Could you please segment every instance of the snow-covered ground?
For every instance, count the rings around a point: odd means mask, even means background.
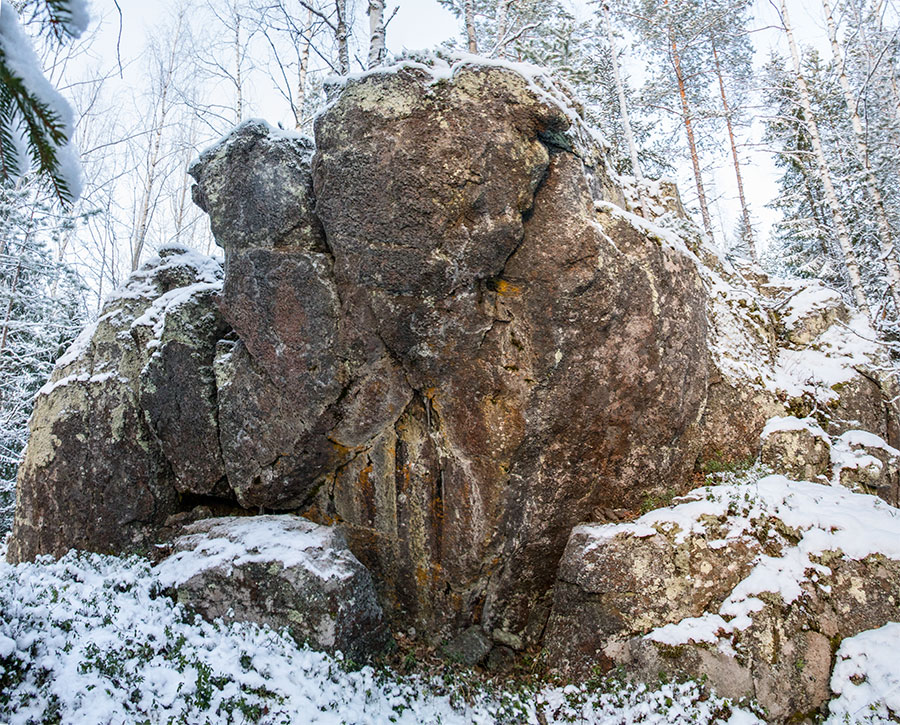
[[[0,722],[14,725],[49,722],[99,724],[110,723],[427,723],[730,723],[735,724],[759,722],[751,712],[705,694],[696,682],[664,684],[653,690],[612,680],[601,686],[510,686],[504,689],[467,679],[433,680],[395,675],[368,667],[358,669],[328,655],[297,647],[289,637],[255,626],[203,622],[163,595],[155,573],[143,560],[71,553],[59,561],[13,566],[0,562]]]

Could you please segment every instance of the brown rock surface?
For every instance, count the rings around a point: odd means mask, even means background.
[[[466,624],[479,615],[487,630],[520,643],[533,641],[542,628],[553,567],[572,525],[600,504],[632,506],[681,477],[694,464],[691,433],[705,394],[703,290],[693,261],[609,205],[598,214],[579,158],[541,140],[569,123],[559,109],[539,99],[520,77],[504,69],[462,68],[448,81],[433,83],[420,69],[370,77],[349,84],[340,98],[317,122],[317,154],[313,163],[317,207],[334,259],[339,292],[351,288],[370,311],[376,331],[416,392],[412,404],[365,458],[338,473],[322,507],[350,524],[359,546],[384,552],[376,563],[401,608],[423,619]],[[353,212],[365,199],[367,215]]]

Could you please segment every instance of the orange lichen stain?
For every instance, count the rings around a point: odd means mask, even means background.
[[[355,449],[346,446],[332,439],[328,439],[338,457],[346,457],[353,453]]]
[[[416,567],[416,580],[419,588],[424,588],[428,586],[430,577],[427,570],[421,566]]]
[[[519,286],[514,285],[503,279],[497,279],[495,283],[495,289],[498,295],[505,296],[520,294],[521,290]]]
[[[330,526],[340,522],[340,517],[323,512],[318,504],[314,504],[307,509],[298,511],[297,513],[315,523],[322,525]]]
[[[358,475],[358,483],[361,489],[368,494],[368,493],[372,493],[371,486],[370,475],[373,471],[373,467],[371,461],[368,461],[365,467],[361,469]]]

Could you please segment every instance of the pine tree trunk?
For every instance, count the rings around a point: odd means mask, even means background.
[[[798,87],[801,103],[805,116],[805,123],[809,133],[818,168],[820,178],[830,210],[844,262],[848,275],[855,306],[870,318],[871,314],[863,287],[860,271],[849,234],[831,178],[812,108],[809,89],[803,76],[799,53],[795,40],[786,5],[786,0],[780,0],[781,11],[784,27],[789,44],[795,78]]]
[[[730,144],[744,226],[747,236],[747,240],[752,261],[757,262],[757,255],[749,210],[745,195],[738,152],[733,127],[731,110],[728,103],[719,57],[714,39],[712,39],[711,44],[715,66]]]
[[[367,67],[370,69],[374,68],[381,64],[385,55],[385,37],[384,16],[385,0],[369,0],[368,9],[368,14],[370,30],[369,49]]]
[[[682,70],[677,42],[671,24],[668,29],[669,40],[682,109],[682,116],[689,148],[704,228],[709,238],[713,239],[712,225],[702,178],[699,160],[699,156],[695,140],[692,117],[687,97],[684,75]]]
[[[892,239],[891,230],[878,183],[871,168],[863,125],[856,109],[856,102],[846,74],[843,57],[837,38],[837,32],[829,0],[822,0],[826,15],[828,28],[834,59],[839,69],[839,81],[853,128],[858,161],[864,170],[867,189],[873,204],[879,232],[880,255],[886,267],[889,292],[893,300],[895,313],[900,315],[900,265],[897,258],[897,251]]]
[[[464,0],[464,15],[467,37],[468,51],[473,54],[478,54],[476,35],[475,32],[475,21],[474,0]]]

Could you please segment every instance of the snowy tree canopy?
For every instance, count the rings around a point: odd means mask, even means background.
[[[47,179],[59,200],[68,204],[79,196],[81,184],[78,157],[71,143],[74,128],[72,112],[68,104],[45,77],[29,40],[21,26],[16,8],[8,2],[0,5],[0,181],[9,181],[32,171]],[[19,10],[36,18],[45,32],[59,42],[79,37],[87,27],[88,17],[84,0],[24,0]]]

